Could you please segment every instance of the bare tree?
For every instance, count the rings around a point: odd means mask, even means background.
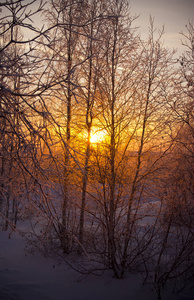
[[[121,131],[126,125],[124,118],[122,118],[122,113],[126,106],[125,97],[129,89],[125,86],[130,78],[136,66],[136,63],[131,63],[131,70],[125,71],[124,69],[127,65],[127,57],[136,47],[137,39],[133,38],[133,31],[130,27],[133,18],[127,15],[125,18],[122,16],[127,9],[127,4],[124,0],[118,2],[114,2],[111,6],[107,8],[108,14],[113,17],[103,25],[104,33],[102,46],[103,50],[103,54],[100,59],[101,66],[100,75],[98,82],[98,94],[100,98],[98,108],[98,124],[99,128],[103,128],[107,133],[107,142],[102,142],[104,154],[98,153],[99,147],[97,147],[97,168],[104,195],[99,201],[102,205],[100,211],[102,208],[102,225],[106,226],[102,229],[105,233],[104,254],[106,262],[113,271],[116,277],[119,277],[118,265],[116,255],[116,248],[115,241],[116,235],[115,231],[116,225],[116,213],[118,206],[119,197],[116,193],[117,187],[117,181],[119,180],[117,160],[118,147],[121,136]],[[106,155],[105,165],[101,165],[102,161],[98,155]],[[102,175],[104,169],[106,169],[106,174]],[[102,194],[99,188],[98,193]],[[118,108],[121,104],[121,110]],[[124,105],[121,99],[123,99]]]
[[[85,31],[87,35],[87,40],[83,39],[81,41],[81,45],[80,52],[87,58],[86,62],[82,65],[82,71],[80,70],[82,85],[80,82],[80,86],[84,86],[80,90],[81,99],[81,103],[85,101],[85,111],[83,112],[85,115],[86,144],[85,155],[85,160],[83,170],[82,189],[81,208],[80,212],[79,233],[79,240],[81,245],[83,244],[84,236],[84,221],[86,201],[88,178],[90,163],[91,141],[93,122],[95,118],[95,106],[98,101],[97,92],[96,94],[100,67],[98,60],[100,56],[100,45],[102,41],[102,34],[103,22],[100,16],[104,15],[103,1],[92,1],[88,3],[87,14],[87,20],[91,20],[86,28],[85,26]],[[82,251],[80,247],[79,252]]]
[[[31,231],[36,246],[44,253],[53,253],[65,259],[67,253],[77,251],[90,257],[90,263],[81,266],[85,273],[110,269],[118,279],[131,270],[142,273],[145,283],[151,281],[161,299],[162,287],[172,280],[176,289],[177,278],[181,277],[185,284],[192,278],[193,267],[190,263],[193,259],[193,111],[193,25],[189,23],[187,39],[190,51],[182,55],[179,72],[175,66],[172,52],[165,49],[162,44],[163,30],[156,32],[151,18],[148,40],[142,41],[137,35],[132,21],[137,18],[130,15],[128,0],[102,1],[86,1],[62,0],[51,1],[45,11],[46,25],[41,30],[32,25],[30,19],[43,10],[42,2],[33,12],[30,8],[35,1],[27,4],[14,0],[3,4],[8,13],[1,16],[0,47],[1,72],[0,77],[0,183],[1,201],[5,199],[4,219],[6,219],[6,226],[16,224],[18,214],[28,217],[32,225]],[[103,132],[102,139],[92,143],[92,131]],[[32,31],[33,36],[27,41],[24,30]],[[83,254],[78,260],[86,262]],[[28,216],[31,210],[33,217]],[[23,27],[24,33],[19,35]]]
[[[190,51],[187,51],[180,60],[181,64],[181,68],[172,79],[173,84],[169,95],[169,99],[166,103],[171,117],[168,123],[169,133],[173,141],[173,147],[171,147],[171,151],[167,157],[163,159],[163,177],[159,180],[162,192],[159,198],[161,202],[161,212],[158,219],[160,221],[156,227],[158,232],[154,237],[151,244],[153,248],[158,249],[155,251],[151,250],[153,269],[149,270],[149,273],[154,274],[152,282],[158,294],[158,299],[162,299],[162,293],[169,281],[174,292],[180,292],[186,290],[192,289],[193,271],[194,266],[192,262],[193,258],[193,188],[193,119],[191,106],[193,105],[192,84],[192,46],[189,46]],[[192,39],[193,31],[192,26],[189,26],[189,34],[186,38],[192,43]],[[147,270],[150,268],[144,259]]]

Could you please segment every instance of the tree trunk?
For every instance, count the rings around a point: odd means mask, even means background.
[[[68,27],[69,31],[69,35],[67,43],[67,67],[68,71],[67,86],[67,114],[66,135],[66,147],[64,172],[63,189],[63,195],[62,216],[61,238],[61,240],[62,248],[65,253],[69,253],[70,241],[68,229],[68,215],[69,193],[69,173],[70,163],[69,148],[71,136],[71,102],[72,98],[71,83],[72,58],[72,5],[70,0],[69,11],[69,25]]]

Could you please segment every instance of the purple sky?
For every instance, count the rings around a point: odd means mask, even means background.
[[[136,14],[140,14],[139,18],[135,22],[136,26],[140,27],[139,31],[140,30],[142,38],[146,38],[148,32],[149,20],[150,15],[155,18],[154,24],[158,29],[162,29],[163,25],[165,26],[165,34],[163,37],[165,44],[168,48],[176,48],[178,51],[177,56],[181,54],[185,49],[181,44],[181,38],[180,31],[186,32],[185,25],[188,24],[188,20],[194,19],[194,0],[129,0],[131,8],[132,15]],[[40,22],[36,19],[36,23]]]
[[[181,54],[184,49],[186,48],[181,45],[181,35],[179,34],[181,31],[186,32],[185,25],[188,24],[188,20],[194,19],[194,0],[130,0],[131,9],[132,13],[140,14],[140,16],[137,20],[135,25],[140,26],[141,35],[143,38],[148,31],[147,30],[149,23],[149,17],[150,15],[156,19],[154,23],[157,28],[161,29],[164,24],[165,27],[165,36],[164,34],[165,45],[169,48],[178,48],[178,54]]]

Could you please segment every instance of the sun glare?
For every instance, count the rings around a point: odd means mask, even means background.
[[[102,142],[105,138],[106,134],[105,130],[100,130],[102,131],[94,131],[91,133],[90,140],[91,143],[98,143]]]

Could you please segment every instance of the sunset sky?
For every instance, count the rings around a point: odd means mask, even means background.
[[[140,29],[142,38],[146,35],[149,22],[149,17],[150,15],[155,18],[155,26],[160,30],[164,24],[165,27],[165,36],[164,34],[165,45],[169,48],[178,48],[178,54],[184,51],[185,47],[181,46],[181,35],[179,34],[181,31],[186,32],[185,25],[188,24],[188,20],[194,19],[194,0],[130,0],[131,8],[132,13],[140,14],[140,17],[136,20],[136,25],[141,27]]]
[[[150,15],[156,19],[154,23],[157,29],[162,29],[163,25],[165,26],[165,34],[163,38],[165,42],[165,46],[169,48],[174,48],[178,50],[177,55],[178,57],[186,49],[181,44],[181,37],[180,32],[182,31],[186,33],[185,25],[188,24],[188,21],[194,19],[194,0],[129,0],[131,8],[132,15],[136,14],[141,16],[134,22],[136,26],[140,27],[139,29],[142,38],[146,38],[148,32],[149,20]],[[40,25],[39,23],[40,19],[35,18],[36,24]],[[3,13],[5,12],[3,8]]]

